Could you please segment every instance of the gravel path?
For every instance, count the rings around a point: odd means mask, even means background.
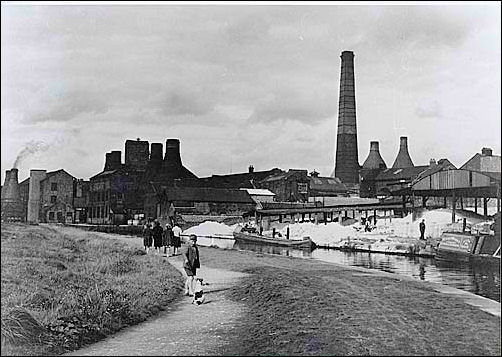
[[[178,302],[170,306],[155,318],[140,324],[128,328],[102,341],[87,347],[72,352],[66,355],[71,356],[93,355],[98,356],[132,355],[217,355],[219,350],[226,344],[226,337],[243,313],[244,306],[225,299],[224,292],[246,274],[217,269],[202,267],[197,275],[203,278],[205,283],[210,283],[204,286],[205,303],[199,306],[191,303],[192,298],[184,297]],[[182,258],[179,256],[166,258],[159,257],[158,259],[166,259],[185,275],[182,266]],[[139,240],[123,239],[131,244],[140,245]]]

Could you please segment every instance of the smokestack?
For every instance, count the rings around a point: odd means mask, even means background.
[[[6,220],[12,220],[21,221],[23,218],[23,211],[18,180],[18,169],[13,167],[10,171],[6,171],[6,176],[4,186],[2,189],[1,205],[2,217]]]
[[[121,151],[111,151],[110,153],[106,153],[105,157],[106,157],[104,170],[106,171],[118,169],[121,167]]]
[[[29,192],[28,197],[28,208],[27,221],[31,223],[39,223],[40,205],[40,184],[42,180],[46,178],[46,170],[30,170]]]
[[[378,169],[383,167],[384,169],[387,168],[387,167],[379,152],[379,142],[377,141],[371,141],[370,144],[370,151],[368,156],[362,166],[363,169]]]
[[[161,163],[163,159],[163,144],[161,143],[152,143],[151,146],[150,161],[153,163]]]
[[[401,138],[400,136],[400,146],[398,154],[396,158],[392,167],[393,168],[401,168],[414,167],[414,165],[409,154],[408,150],[407,137],[402,136]]]
[[[341,55],[341,71],[340,82],[339,105],[336,154],[334,176],[338,178],[344,183],[351,183],[355,184],[359,183],[359,170],[357,140],[356,113],[355,94],[354,57],[353,51],[343,51]]]
[[[173,174],[178,175],[181,173],[181,169],[182,165],[180,154],[180,141],[177,139],[166,139],[166,149],[164,161],[164,167]]]
[[[2,198],[5,197],[6,188],[7,188],[10,178],[10,170],[6,170],[5,178],[3,188],[2,186],[1,195]]]

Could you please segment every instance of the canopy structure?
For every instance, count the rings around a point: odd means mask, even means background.
[[[458,198],[475,198],[475,208],[477,212],[477,198],[482,198],[484,203],[484,215],[487,216],[487,202],[489,198],[497,198],[497,211],[500,211],[500,205],[501,193],[500,189],[501,173],[483,172],[461,169],[454,170],[445,170],[436,172],[421,178],[411,184],[409,188],[400,191],[398,194],[425,197],[444,197],[446,202],[446,197],[452,197],[452,221],[455,222],[455,214],[456,202]]]

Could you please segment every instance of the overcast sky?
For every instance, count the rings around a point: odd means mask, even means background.
[[[368,154],[370,141],[379,140],[382,157],[390,167],[398,151],[400,136],[408,136],[410,155],[416,165],[428,164],[430,158],[447,158],[459,167],[483,147],[491,147],[498,156],[501,150],[501,31],[500,4],[442,6],[248,6],[238,5],[22,6],[1,4],[1,153],[2,181],[21,151],[23,156],[18,162],[20,181],[28,176],[31,168],[52,170],[63,168],[75,177],[87,179],[103,170],[105,153],[115,149],[124,152],[125,139],[138,139],[164,143],[167,138],[180,138],[182,161],[186,167],[199,176],[245,172],[251,163],[258,170],[299,168],[317,171],[328,177],[334,168],[341,51],[354,51],[359,159],[361,165]]]

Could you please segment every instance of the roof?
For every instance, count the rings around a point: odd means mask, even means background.
[[[46,177],[42,180],[40,181],[43,181],[57,174],[62,172],[65,173],[73,178],[76,178],[63,169],[59,169],[59,170],[52,171],[50,172],[46,172]],[[30,177],[27,178],[21,182],[19,183],[23,185],[25,184],[29,184],[30,180]]]
[[[337,178],[327,177],[309,177],[310,181],[310,187],[311,191],[327,192],[343,192],[343,193],[347,191],[347,187]]]
[[[375,181],[395,180],[399,180],[403,179],[411,180],[417,177],[421,173],[429,169],[430,167],[428,164],[423,166],[418,166],[403,168],[389,168],[382,171],[375,177]]]
[[[245,203],[254,204],[255,202],[245,190],[220,188],[196,187],[171,187],[156,183],[151,183],[153,190],[158,194],[166,196],[168,201],[182,201],[205,202],[216,202],[239,203]]]
[[[119,171],[121,169],[117,169],[113,170],[103,171],[91,177],[90,180],[100,177],[103,177],[108,176],[115,173]]]
[[[253,195],[268,196],[275,196],[275,193],[272,192],[267,189],[255,189],[241,188],[241,190],[245,190],[247,191],[249,195]]]
[[[270,182],[274,181],[285,180],[293,176],[298,176],[298,175],[306,179],[310,178],[307,175],[307,170],[303,170],[291,169],[287,172],[284,172],[284,171],[270,175],[262,180],[261,182]]]
[[[260,202],[262,209],[284,209],[301,208],[312,207],[316,207],[316,203],[308,203],[288,202]]]
[[[465,169],[486,172],[500,172],[501,168],[501,156],[495,155],[484,155],[477,153],[463,165],[459,169]]]
[[[283,171],[277,168],[273,168],[273,169],[265,171],[256,171],[244,173],[224,175],[213,175],[210,177],[200,178],[199,185],[207,187],[234,188],[254,188],[254,182],[260,181],[269,176]]]

